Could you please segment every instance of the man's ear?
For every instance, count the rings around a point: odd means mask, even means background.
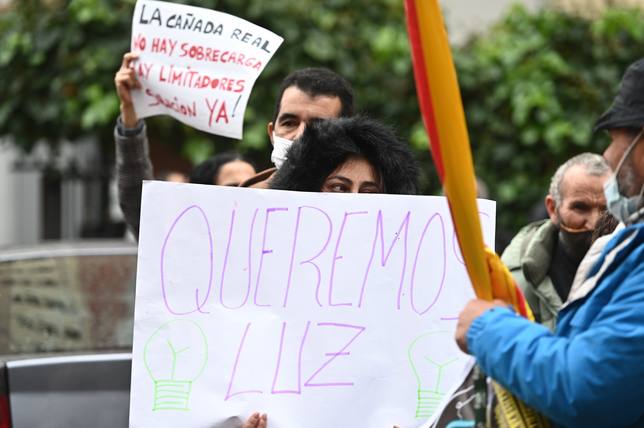
[[[273,135],[274,127],[273,122],[269,122],[267,125],[267,131],[271,145],[274,145],[273,139]]]
[[[545,205],[550,219],[554,224],[558,224],[558,217],[556,211],[556,203],[553,197],[549,194],[545,197]]]

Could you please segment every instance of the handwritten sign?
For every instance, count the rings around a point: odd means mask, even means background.
[[[473,295],[458,247],[446,202],[443,197],[291,192],[156,182],[144,182],[137,280],[130,422],[133,427],[212,427],[232,416],[246,417],[256,410],[269,413],[270,428],[351,426],[360,427],[419,427],[439,412],[447,396],[461,383],[472,361],[455,346],[453,337],[459,310]],[[494,240],[495,202],[482,200],[478,202],[486,241],[491,246]]]
[[[151,0],[140,0],[136,3],[133,19],[131,51],[141,53],[134,66],[143,90],[133,92],[134,107],[140,118],[162,114],[167,114],[193,127],[211,133],[241,140],[244,113],[252,88],[257,78],[282,42],[282,38],[267,30],[237,17],[208,9]]]

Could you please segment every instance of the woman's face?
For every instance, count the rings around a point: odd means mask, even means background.
[[[326,178],[321,188],[321,192],[351,193],[382,193],[383,187],[375,169],[365,158],[357,156],[351,156]]]
[[[256,174],[255,170],[252,165],[242,160],[235,160],[225,164],[221,167],[215,180],[214,184],[225,186],[237,186]]]

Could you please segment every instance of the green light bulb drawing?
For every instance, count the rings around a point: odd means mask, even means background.
[[[444,331],[437,331],[424,334],[413,340],[408,349],[408,356],[410,364],[418,383],[417,392],[417,398],[415,418],[429,418],[436,412],[450,385],[447,379],[463,370],[463,359],[454,343],[452,332]]]
[[[193,383],[204,371],[208,358],[208,346],[205,334],[198,324],[189,320],[173,320],[162,325],[151,335],[144,347],[144,364],[154,384],[154,390],[153,411],[165,410],[188,411],[190,395]]]

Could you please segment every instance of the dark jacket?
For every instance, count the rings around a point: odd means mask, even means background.
[[[137,239],[139,234],[142,187],[143,180],[153,180],[153,167],[150,158],[146,126],[144,120],[139,120],[134,128],[125,128],[119,115],[114,131],[116,154],[116,177],[119,203],[126,222]],[[276,169],[272,168],[261,172],[239,185],[243,187],[268,188],[267,184]]]
[[[148,139],[144,120],[139,120],[135,128],[129,129],[124,127],[119,115],[114,132],[116,155],[116,177],[119,203],[127,224],[138,239],[141,206],[142,180],[153,180],[153,168],[150,160]]]

